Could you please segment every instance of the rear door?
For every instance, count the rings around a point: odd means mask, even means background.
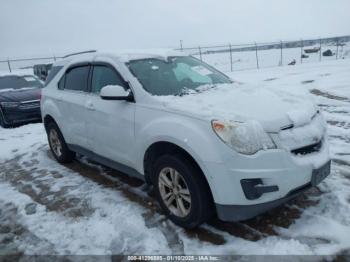
[[[88,131],[90,140],[93,144],[93,151],[99,155],[124,165],[133,167],[133,162],[131,157],[131,153],[134,147],[134,119],[135,103],[132,102],[111,100],[103,100],[100,96],[100,91],[104,86],[111,85],[120,85],[126,89],[130,88],[115,68],[111,64],[97,62],[93,64],[91,72],[91,91],[87,99],[87,104],[89,108],[89,120],[87,129]]]
[[[89,142],[87,138],[86,128],[87,126],[87,115],[86,102],[89,86],[88,82],[91,65],[84,63],[86,64],[80,64],[70,67],[60,81],[58,87],[60,91],[58,97],[60,106],[62,127],[61,127],[67,143],[82,147],[88,149],[89,147]]]

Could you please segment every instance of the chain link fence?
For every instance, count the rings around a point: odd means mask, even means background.
[[[256,69],[279,66],[300,64],[328,60],[344,59],[350,57],[350,36],[345,37],[327,38],[312,40],[284,41],[264,43],[255,43],[234,45],[232,44],[212,46],[202,46],[186,48],[182,47],[181,41],[181,47],[177,50],[196,57],[212,65],[225,72],[239,70]]]
[[[26,58],[9,58],[1,60],[0,61],[0,71],[7,71],[11,72],[15,70],[22,69],[32,69],[34,65],[41,64],[47,64],[55,62],[58,59],[63,57],[58,57],[54,56],[50,57],[49,56],[47,57]]]
[[[326,38],[311,40],[283,41],[264,43],[233,44],[206,46],[188,47],[184,48],[181,40],[181,48],[175,49],[177,50],[196,57],[212,65],[225,72],[240,70],[255,69],[270,67],[282,66],[329,60],[345,59],[350,57],[350,36],[341,36],[343,37]],[[11,71],[19,69],[32,69],[34,65],[52,63],[61,57],[52,55],[54,56],[30,58],[15,58],[0,59],[0,71]]]

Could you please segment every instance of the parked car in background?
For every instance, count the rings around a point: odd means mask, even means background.
[[[191,228],[209,220],[215,214],[224,221],[246,220],[277,206],[306,190],[317,185],[331,173],[325,122],[319,109],[306,96],[293,96],[287,93],[237,85],[231,79],[214,68],[195,58],[176,53],[161,53],[122,54],[97,52],[68,57],[54,64],[42,94],[41,109],[50,147],[54,157],[61,163],[72,161],[76,153],[88,156],[95,161],[133,176],[138,176],[154,187],[155,193],[164,212],[176,224]]]
[[[39,65],[34,65],[33,68],[34,75],[36,75],[40,80],[45,81],[52,67],[52,64],[37,64]]]
[[[336,53],[332,52],[333,51],[329,49],[325,51],[321,54],[324,56],[334,56],[335,54]]]
[[[40,101],[41,90],[43,85],[39,79],[32,75],[8,74],[10,75],[0,75],[0,126],[5,127],[41,120]]]
[[[320,47],[314,47],[312,48],[306,48],[305,47],[304,52],[308,54],[312,53],[316,53],[320,51]]]

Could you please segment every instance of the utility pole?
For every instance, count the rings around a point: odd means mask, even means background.
[[[198,48],[200,57],[201,62],[202,60],[202,53],[200,45]]]
[[[12,72],[10,63],[10,59],[8,57],[7,63],[8,61],[8,66],[10,73]]]
[[[255,47],[256,59],[257,69],[259,69],[259,65],[258,54],[258,48],[256,42],[255,43]]]
[[[321,61],[322,57],[322,41],[320,37],[319,42],[320,47],[319,45],[320,48],[319,53],[319,61]]]
[[[302,44],[300,44],[301,48],[301,59],[300,57],[301,60],[300,61],[302,65],[303,57],[303,41],[302,39],[300,43]]]
[[[338,58],[339,44],[339,38],[337,38],[336,45],[336,61]]]
[[[233,72],[233,65],[232,50],[232,46],[230,42],[229,46],[230,54],[230,64],[231,72]]]
[[[281,62],[280,66],[284,65],[283,64],[283,43],[281,40],[280,45],[280,54],[281,58],[280,56]]]

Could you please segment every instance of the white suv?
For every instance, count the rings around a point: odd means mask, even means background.
[[[330,162],[325,124],[322,114],[308,99],[279,92],[236,84],[221,72],[195,58],[174,53],[127,54],[91,52],[67,57],[54,64],[42,94],[41,107],[43,120],[53,155],[61,163],[72,161],[76,153],[82,154],[100,163],[132,176],[136,176],[153,186],[162,209],[174,223],[186,227],[196,227],[216,214],[223,221],[237,221],[251,218],[292,198],[301,192],[320,183],[330,172]]]

